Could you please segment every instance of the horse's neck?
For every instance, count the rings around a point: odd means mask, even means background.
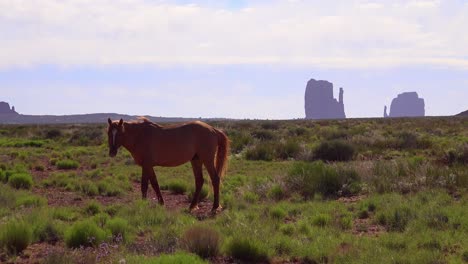
[[[124,123],[124,136],[123,145],[128,151],[132,153],[136,151],[138,149],[137,144],[137,140],[144,136],[144,129],[148,129],[150,127],[146,127],[147,124],[139,123]],[[163,128],[159,125],[153,123],[153,128],[158,129]]]
[[[128,151],[132,153],[135,151],[136,143],[136,139],[138,136],[139,131],[135,125],[136,124],[124,123],[124,131],[123,144],[122,144]]]

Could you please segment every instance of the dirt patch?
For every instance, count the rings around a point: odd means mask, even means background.
[[[356,203],[366,198],[366,196],[364,195],[355,195],[357,196],[343,197],[338,198],[338,201],[343,203],[348,204]]]
[[[375,224],[373,224],[370,218],[362,219],[357,218],[359,219],[354,219],[353,224],[352,232],[354,235],[361,236],[372,236],[377,237],[386,231],[385,227]]]

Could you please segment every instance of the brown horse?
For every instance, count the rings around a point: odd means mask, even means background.
[[[202,172],[203,164],[208,172],[213,186],[214,198],[212,211],[220,210],[219,199],[219,189],[220,181],[226,170],[230,143],[225,133],[202,122],[198,121],[178,125],[162,126],[141,117],[142,122],[125,122],[121,119],[114,122],[108,118],[108,133],[109,155],[112,157],[116,156],[118,149],[122,146],[130,152],[136,164],[142,167],[141,191],[143,200],[147,198],[148,183],[149,181],[155,191],[160,204],[164,203],[153,167],[157,166],[172,167],[181,165],[189,161],[191,162],[195,180],[195,191],[190,206],[190,210],[196,209],[204,180]]]

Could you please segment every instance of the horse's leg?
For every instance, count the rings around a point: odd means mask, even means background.
[[[149,167],[148,169],[149,173],[149,179],[152,186],[156,193],[158,200],[161,205],[164,205],[164,202],[160,189],[153,167]]]
[[[215,162],[204,162],[205,166],[210,176],[213,188],[214,198],[212,212],[215,212],[221,210],[222,208],[219,204],[219,192],[220,178],[215,168],[214,163]]]
[[[143,166],[142,170],[141,187],[142,199],[146,199],[147,198],[147,194],[149,178],[147,173]]]
[[[197,209],[197,205],[199,201],[200,192],[202,188],[204,182],[203,175],[203,169],[201,160],[197,159],[195,159],[191,161],[193,171],[195,179],[195,191],[189,208],[190,210]]]

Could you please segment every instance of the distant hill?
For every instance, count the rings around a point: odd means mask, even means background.
[[[112,113],[97,113],[95,114],[67,115],[33,115],[11,114],[0,114],[0,124],[60,124],[83,123],[101,123],[106,124],[108,118],[115,120],[122,118],[126,121],[131,120],[135,120],[140,116],[135,116],[122,114]],[[144,116],[154,122],[158,122],[162,123],[167,122],[185,122],[199,119],[194,118],[165,117],[164,117]]]
[[[465,111],[460,113],[455,116],[468,116],[468,110]]]

